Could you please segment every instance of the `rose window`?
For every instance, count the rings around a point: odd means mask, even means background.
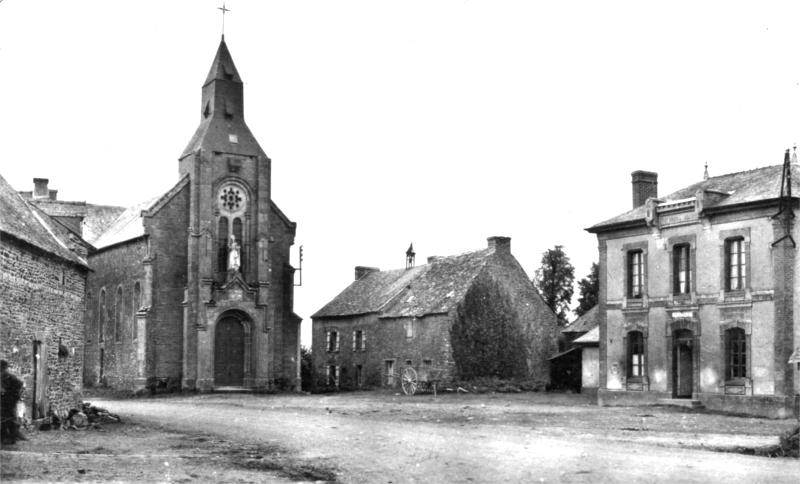
[[[242,189],[233,185],[229,185],[222,188],[219,193],[219,203],[222,210],[229,212],[239,212],[245,209],[246,199]]]

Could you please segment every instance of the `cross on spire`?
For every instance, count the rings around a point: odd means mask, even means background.
[[[224,40],[224,32],[225,24],[224,20],[225,16],[225,13],[231,11],[225,7],[225,3],[223,1],[223,7],[218,7],[218,9],[222,11],[222,37]]]

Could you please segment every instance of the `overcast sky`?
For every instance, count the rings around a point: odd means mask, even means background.
[[[394,1],[227,1],[226,40],[245,86],[245,120],[273,162],[272,195],[278,205],[298,226],[293,260],[304,245],[303,286],[296,288],[295,310],[303,319],[304,344],[310,344],[311,315],[352,282],[354,265],[404,268],[404,252],[413,240],[419,264],[432,255],[448,255],[484,248],[489,235],[510,236],[514,255],[532,277],[544,250],[562,244],[581,278],[597,258],[597,239],[582,229],[631,209],[630,173],[641,168],[659,173],[659,193],[665,195],[701,179],[705,162],[712,176],[782,163],[783,151],[800,139],[800,7],[799,3],[674,2]],[[200,120],[200,89],[221,38],[221,2],[208,0],[144,2],[2,0],[0,10],[0,173],[18,190],[31,190],[33,177],[47,177],[61,199],[128,206],[167,191],[178,179],[178,159]]]

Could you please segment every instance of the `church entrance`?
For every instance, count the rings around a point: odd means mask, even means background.
[[[686,329],[673,332],[673,398],[692,398],[693,386],[693,335],[691,331]]]
[[[229,316],[222,319],[217,323],[215,333],[215,386],[243,386],[244,370],[244,326],[237,318]]]

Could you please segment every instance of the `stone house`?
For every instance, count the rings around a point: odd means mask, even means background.
[[[2,270],[0,277],[0,358],[7,360],[11,371],[25,382],[26,390],[23,399],[27,418],[38,419],[54,414],[64,417],[71,408],[80,408],[81,401],[84,346],[83,339],[83,322],[85,303],[85,287],[89,269],[86,259],[87,245],[63,225],[28,202],[0,176],[0,263]]]
[[[445,378],[464,378],[484,376],[515,377],[545,384],[549,382],[549,366],[546,359],[556,351],[556,316],[546,305],[523,269],[511,254],[510,239],[505,237],[489,237],[487,249],[446,257],[430,257],[426,265],[414,266],[414,252],[409,248],[406,268],[387,271],[361,266],[355,268],[355,281],[341,293],[312,316],[312,356],[318,384],[360,388],[366,387],[397,386],[403,368],[407,366],[445,369]]]
[[[791,182],[790,167],[796,171],[796,163],[789,164],[788,150],[786,164],[712,177],[705,177],[665,197],[657,197],[657,173],[639,171],[632,173],[633,209],[586,229],[597,236],[599,247],[599,357],[600,373],[598,402],[603,405],[649,404],[671,399],[690,399],[709,408],[776,417],[789,417],[798,387],[798,370],[788,361],[800,334],[797,319],[800,287],[793,278],[798,269],[795,242],[799,239],[793,217],[799,201],[791,196],[791,189],[798,193],[797,181]]]
[[[56,191],[47,189],[47,179],[36,179],[34,191],[23,193],[41,208],[59,219],[93,245],[87,260],[92,270],[86,289],[84,384],[135,390],[168,386],[206,391],[226,386],[253,390],[299,385],[300,319],[293,311],[294,269],[290,264],[290,251],[297,229],[271,198],[271,162],[245,123],[243,84],[223,37],[201,90],[200,123],[177,161],[178,180],[168,192],[128,208],[56,200]]]

